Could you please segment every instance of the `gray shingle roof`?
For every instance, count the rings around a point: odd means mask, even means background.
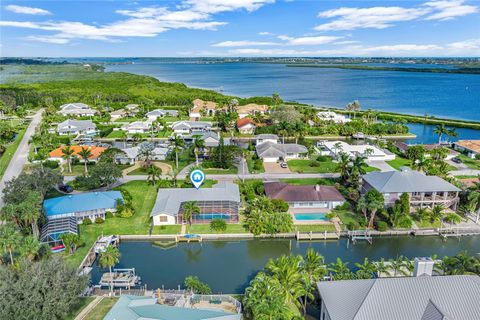
[[[431,192],[456,191],[460,191],[460,189],[439,177],[435,176],[427,176],[417,171],[409,170],[401,170],[403,171],[373,172],[369,173],[363,176],[363,180],[378,191],[382,193],[399,192]]]
[[[211,128],[212,127],[212,123],[210,122],[196,121],[176,121],[171,124],[171,126],[173,130],[184,129],[188,129],[192,130],[203,129]]]
[[[286,157],[287,153],[307,153],[308,151],[306,147],[302,145],[296,144],[278,144],[270,142],[266,142],[256,146],[256,150],[257,154],[260,158],[275,158]]]
[[[278,136],[274,134],[260,134],[254,137],[258,140],[259,139],[273,139],[278,140]]]
[[[326,306],[329,315],[332,320],[383,320],[387,319],[404,320],[445,319],[458,320],[468,320],[479,319],[480,311],[480,304],[478,298],[480,294],[480,277],[467,275],[461,276],[435,276],[373,279],[321,282],[317,284],[321,296]]]
[[[202,188],[198,189],[190,188],[173,188],[159,189],[158,192],[156,201],[150,216],[155,216],[159,214],[166,214],[176,216],[180,210],[182,202],[191,201],[231,201],[240,203],[240,194],[238,185],[230,182],[221,182],[210,188]]]
[[[178,111],[176,110],[168,110],[160,109],[156,109],[147,113],[146,116],[149,117],[159,116],[162,117],[166,115],[176,116],[178,115]]]
[[[57,129],[57,131],[61,132],[62,131],[83,131],[89,129],[95,129],[96,125],[90,120],[76,120],[68,119],[58,124]]]
[[[288,202],[301,201],[345,201],[345,199],[335,187],[332,186],[318,185],[318,191],[315,185],[303,185],[301,186],[291,185],[281,182],[264,182],[265,193],[269,198],[276,199],[281,199]]]

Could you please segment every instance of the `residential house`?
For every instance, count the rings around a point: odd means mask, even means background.
[[[278,143],[279,138],[277,135],[273,134],[260,134],[256,136],[255,137],[256,146],[266,142],[277,143]]]
[[[193,119],[199,120],[202,116],[206,116],[211,117],[215,115],[215,113],[221,110],[217,103],[210,101],[204,101],[200,99],[196,99],[191,103],[193,104],[192,108],[189,113],[189,117]]]
[[[256,124],[255,123],[252,119],[248,118],[241,118],[236,121],[236,126],[238,130],[241,134],[254,134],[256,128]]]
[[[403,193],[408,193],[410,200],[411,207],[432,207],[435,205],[442,205],[446,208],[451,208],[455,210],[459,202],[459,195],[460,189],[441,178],[436,176],[428,176],[422,173],[404,167],[401,171],[380,172],[376,171],[363,175],[363,183],[360,191],[365,194],[369,189],[374,189],[383,194],[386,206],[391,206],[398,200]]]
[[[480,153],[480,140],[460,140],[454,143],[454,148],[459,151],[466,154],[468,157],[472,158],[476,158]]]
[[[136,121],[126,124],[121,127],[121,130],[125,131],[130,134],[132,134],[141,133],[139,134],[151,132],[152,128],[152,121],[148,120],[146,121]]]
[[[365,157],[370,161],[387,161],[395,159],[395,154],[387,150],[380,149],[379,147],[372,145],[365,144],[359,145],[351,145],[345,142],[341,141],[322,141],[317,144],[318,151],[322,155],[327,155],[332,157],[336,157],[341,152],[348,154],[352,158],[359,156]]]
[[[160,296],[168,297],[170,300],[148,296],[122,295],[105,317],[104,320],[239,320],[242,318],[241,311],[235,312],[223,310],[223,305],[227,305],[232,309],[241,304],[233,298],[222,296],[215,297],[216,301],[220,301],[220,304],[214,304],[210,302],[209,298],[215,298],[212,296],[205,296],[194,294],[187,292],[178,293],[167,291]]]
[[[338,114],[332,111],[321,111],[317,113],[317,116],[320,120],[325,121],[332,121],[336,123],[341,123],[339,124],[350,122],[351,120],[344,115],[342,114]]]
[[[111,121],[115,121],[121,118],[127,117],[128,113],[125,109],[119,109],[111,112],[110,113],[110,119]]]
[[[62,122],[57,125],[57,131],[59,135],[77,135],[81,134],[88,135],[96,133],[96,125],[90,120],[75,120],[69,119]]]
[[[63,219],[61,218],[75,217],[78,224],[82,223],[82,222],[86,217],[93,221],[97,218],[105,219],[106,212],[116,212],[117,201],[124,201],[120,191],[106,191],[104,192],[92,192],[68,195],[45,200],[43,204],[43,209],[48,220]]]
[[[136,163],[139,159],[139,146],[127,148],[121,150],[123,152],[116,155],[115,160],[117,164],[127,165],[132,165]],[[170,149],[161,147],[155,147],[152,152],[151,160],[160,161],[165,160],[168,153]]]
[[[171,127],[175,135],[186,136],[201,135],[206,132],[211,131],[212,127],[212,122],[194,121],[176,121],[171,124]]]
[[[82,103],[70,103],[60,106],[60,110],[57,112],[65,116],[94,116],[97,112],[96,110],[89,108],[91,107],[86,104]]]
[[[268,111],[268,106],[266,105],[260,105],[252,103],[245,105],[241,106],[237,106],[236,105],[235,110],[238,115],[239,119],[242,119],[249,116],[259,113],[263,115],[267,113]]]
[[[293,213],[304,211],[303,209],[314,209],[317,213],[319,208],[327,211],[331,210],[338,206],[342,205],[346,200],[336,188],[332,186],[318,185],[292,185],[281,182],[264,182],[265,193],[268,198],[275,199],[280,199],[286,201],[289,205],[289,211]]]
[[[262,162],[271,162],[284,161],[292,159],[304,158],[308,152],[308,150],[305,146],[297,144],[278,144],[277,142],[273,142],[269,141],[258,144],[258,140],[257,138],[256,152],[258,157],[264,161]]]
[[[200,209],[200,213],[192,215],[192,223],[210,223],[211,220],[217,218],[224,219],[229,223],[239,223],[240,194],[238,185],[230,182],[220,182],[211,188],[202,188],[198,189],[190,188],[175,188],[159,189],[154,207],[151,212],[154,225],[163,225],[180,224],[185,222],[183,218],[183,206],[186,202],[195,201]]]
[[[398,141],[394,143],[394,144],[396,148],[400,153],[405,154],[408,148],[412,147],[413,146],[423,146],[427,152],[430,152],[435,149],[440,148],[445,148],[445,146],[437,144],[414,144],[416,145],[406,143],[401,141]],[[448,148],[446,149],[449,151],[447,157],[444,159],[449,160],[450,160],[454,158],[459,155],[459,152]],[[429,157],[428,153],[425,157]]]
[[[102,147],[86,145],[87,146],[78,145],[74,146],[70,146],[73,152],[72,156],[78,158],[81,163],[85,161],[79,156],[79,152],[81,152],[82,148],[86,148],[90,151],[91,155],[88,160],[90,162],[98,162],[101,155],[107,148]],[[49,154],[49,160],[57,161],[60,163],[65,163],[64,154],[62,150],[66,146],[62,146],[53,150]]]
[[[178,115],[178,111],[176,110],[168,110],[160,109],[156,109],[146,113],[147,118],[153,121],[154,120],[155,120],[158,118],[162,118],[166,116],[175,117],[179,116]]]
[[[475,275],[431,276],[426,276],[391,278],[383,278],[356,280],[322,281],[317,283],[317,287],[320,298],[320,320],[385,320],[389,319],[402,320],[468,320],[479,319],[480,311],[480,304],[478,300],[480,293],[480,277]]]

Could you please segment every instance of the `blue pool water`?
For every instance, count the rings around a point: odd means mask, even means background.
[[[229,219],[229,215],[220,213],[214,213],[210,214],[198,214],[194,216],[194,219],[197,220],[207,220],[220,219],[224,219],[228,220]]]
[[[294,214],[296,220],[306,221],[307,220],[319,220],[328,221],[329,219],[327,218],[325,213],[296,213],[298,214]]]

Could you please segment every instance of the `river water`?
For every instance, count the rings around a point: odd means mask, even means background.
[[[293,240],[275,240],[219,241],[185,244],[179,244],[175,247],[166,249],[156,246],[151,242],[122,242],[120,246],[121,258],[117,268],[135,268],[142,281],[150,290],[163,287],[173,289],[182,284],[185,277],[191,275],[195,275],[208,284],[214,292],[229,293],[242,293],[249,282],[264,266],[269,259],[278,257],[284,254],[304,254],[308,248],[312,247],[324,256],[327,262],[334,262],[337,257],[349,262],[349,266],[353,266],[355,262],[361,262],[366,257],[372,260],[394,258],[401,255],[411,258],[436,254],[440,257],[454,255],[463,249],[472,254],[480,253],[480,236],[444,240],[436,236],[426,237],[404,237],[374,238],[372,244],[357,242],[354,246],[344,238],[337,241],[303,242],[297,242]],[[102,273],[107,271],[99,269],[95,264],[92,274],[93,283],[98,283]]]

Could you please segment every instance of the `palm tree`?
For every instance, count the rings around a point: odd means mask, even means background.
[[[358,100],[354,100],[354,101],[347,104],[347,110],[352,111],[353,111],[354,119],[356,118],[356,111],[360,110],[361,109],[360,102]]]
[[[125,131],[121,130],[120,130],[118,134],[119,134],[119,138],[123,140],[124,144],[124,150],[126,147],[126,141],[128,137],[127,133]]]
[[[351,171],[360,175],[362,175],[366,173],[366,172],[365,168],[367,167],[366,161],[365,163],[366,157],[360,156],[356,156],[353,160],[352,162]]]
[[[434,128],[433,133],[438,135],[438,144],[441,144],[443,134],[448,135],[449,131],[450,130],[445,127],[445,124],[438,124],[440,125],[436,125],[435,130]]]
[[[141,134],[140,133],[136,133],[132,136],[133,142],[134,140],[135,145],[139,145],[138,144],[143,138]]]
[[[35,238],[39,238],[38,220],[41,215],[41,207],[42,197],[40,193],[34,191],[30,191],[25,199],[22,204],[21,216],[22,222],[23,220],[26,225],[30,225],[32,229],[32,233]]]
[[[65,147],[61,149],[62,154],[63,154],[62,158],[67,160],[68,170],[69,174],[70,173],[72,172],[71,161],[74,151],[70,146],[65,146]]]
[[[284,145],[285,141],[285,136],[288,135],[290,128],[290,124],[286,121],[280,121],[282,122],[278,123],[278,131],[281,136],[282,134],[282,142]]]
[[[383,274],[390,275],[389,270],[389,268],[386,263],[384,258],[382,258],[378,261],[374,262],[375,264],[376,272],[378,278],[381,274]]]
[[[88,171],[87,164],[88,164],[88,160],[92,155],[92,154],[89,148],[83,147],[82,147],[80,151],[78,153],[79,156],[83,159],[84,163],[84,175],[87,175]]]
[[[340,142],[338,142],[333,145],[335,146],[333,146],[335,151],[334,152],[335,158],[337,158],[337,155],[339,151],[342,152],[343,150],[342,143]]]
[[[202,211],[201,210],[198,206],[196,201],[188,201],[190,202],[185,202],[182,207],[183,208],[183,212],[182,216],[183,220],[189,221],[188,222],[190,226],[192,224],[192,220],[193,214],[198,214]]]
[[[106,268],[107,266],[109,269],[110,277],[110,291],[113,292],[113,278],[112,267],[119,262],[120,257],[120,253],[118,249],[117,248],[110,245],[106,247],[104,251],[100,253],[99,259],[99,263],[102,268]]]
[[[293,127],[293,129],[295,140],[296,145],[298,142],[299,137],[305,136],[306,132],[306,128],[304,124],[301,122],[297,122]]]
[[[375,263],[370,262],[368,258],[364,258],[364,262],[362,263],[355,263],[355,265],[358,269],[356,273],[357,278],[360,279],[371,279],[373,276],[377,271],[377,267]]]
[[[350,158],[348,154],[344,152],[340,152],[338,159],[338,161],[337,168],[338,168],[340,172],[340,176],[342,181],[346,181],[348,177],[350,168],[350,162],[351,164]]]
[[[403,256],[399,256],[395,259],[391,258],[389,261],[391,269],[393,269],[393,276],[396,277],[398,273],[399,273],[404,276],[406,276],[408,275],[406,270],[404,267],[405,263],[404,262],[404,258]]]
[[[148,170],[148,174],[147,181],[151,181],[154,186],[156,185],[156,181],[160,179],[161,178],[162,170],[158,167],[154,165],[151,165]]]
[[[11,265],[13,265],[14,261],[13,256],[13,252],[18,245],[18,244],[20,240],[21,236],[18,231],[13,225],[9,224],[2,224],[4,225],[0,225],[0,246],[4,251],[9,253],[10,261]]]
[[[345,263],[339,258],[338,257],[335,263],[331,263],[329,268],[327,269],[332,272],[333,272],[333,279],[336,280],[350,280],[354,278],[354,276],[348,267],[348,263]]]
[[[422,172],[426,172],[428,169],[430,165],[430,160],[428,159],[424,156],[420,157],[422,158],[417,159],[412,162],[412,167],[418,171]]]
[[[476,221],[474,222],[478,223],[480,218],[480,192],[476,191],[470,191],[467,197],[469,211],[474,212],[476,212]]]
[[[178,168],[178,162],[179,162],[178,158],[180,150],[184,147],[185,147],[185,143],[183,139],[180,136],[176,135],[174,136],[173,145],[173,150],[175,153],[176,168]]]
[[[368,210],[369,208],[367,199],[364,197],[360,197],[358,200],[356,207],[359,212],[360,210],[363,214],[365,219],[365,223],[367,223],[368,219],[367,216]]]
[[[444,215],[444,207],[441,205],[435,205],[432,209],[430,213],[431,222],[440,221],[443,219]]]
[[[194,150],[196,162],[196,165],[198,168],[199,164],[199,157],[198,157],[202,149],[203,150],[205,147],[205,143],[201,136],[197,135],[195,136],[194,137]]]
[[[26,257],[29,261],[33,261],[36,257],[37,256],[41,246],[40,242],[35,238],[31,236],[26,236],[23,240],[20,250],[21,254],[22,257]]]

